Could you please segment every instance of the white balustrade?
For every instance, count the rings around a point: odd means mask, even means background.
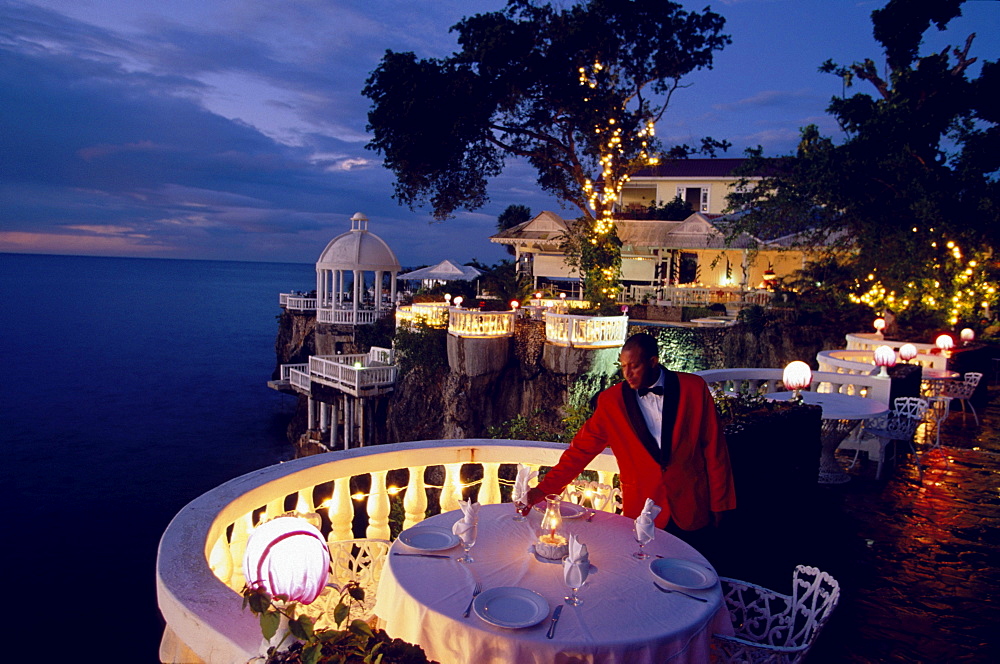
[[[397,307],[396,312],[396,327],[414,327],[422,323],[434,328],[443,328],[447,326],[449,318],[449,303],[412,303],[414,304]]]
[[[780,368],[732,368],[694,372],[705,380],[713,391],[721,391],[725,393],[749,392],[753,394],[764,394],[769,392],[780,391],[783,387],[782,379],[784,370]],[[890,378],[877,376],[816,371],[812,373],[812,380],[808,389],[815,392],[828,393],[833,392],[869,398],[888,404],[891,382]]]
[[[289,372],[289,381],[290,385],[307,393],[311,390],[311,380],[308,371],[307,365],[295,365],[303,367],[303,369],[294,369]]]
[[[468,338],[491,338],[513,336],[514,311],[487,312],[475,310],[466,310],[452,307],[449,312],[448,333],[453,336]]]
[[[304,372],[308,372],[308,364],[304,363],[300,364],[282,364],[280,368],[280,379],[284,381],[290,381],[291,379],[290,375],[292,371]]]
[[[257,655],[261,640],[259,623],[250,611],[242,609],[242,560],[250,530],[264,520],[284,513],[289,504],[299,511],[324,510],[329,518],[329,537],[334,540],[351,539],[355,509],[350,492],[351,477],[370,476],[369,493],[355,497],[361,504],[358,509],[368,514],[367,537],[389,539],[390,531],[389,517],[393,501],[401,501],[405,516],[402,527],[410,527],[426,518],[432,490],[439,489],[438,508],[451,510],[461,498],[475,495],[481,504],[500,502],[499,465],[524,463],[535,469],[555,464],[566,445],[555,443],[496,440],[445,440],[390,444],[311,456],[264,468],[234,479],[196,498],[176,515],[163,534],[157,556],[156,581],[159,607],[167,623],[166,636],[185,647],[205,661],[227,664],[243,664]],[[598,456],[588,467],[598,472],[599,482],[611,486],[618,469],[614,456],[607,452]],[[426,468],[444,466],[445,472],[444,488],[425,485]],[[483,480],[473,484],[463,483],[460,472],[469,464],[481,467]],[[405,487],[389,485],[388,477],[401,478],[406,474]],[[614,512],[618,505],[612,501],[603,509]]]
[[[335,387],[356,392],[371,388],[394,385],[397,374],[397,366],[364,366],[369,357],[365,353],[356,355],[320,356],[309,356],[309,371],[312,378],[331,384]]]
[[[360,309],[356,312],[351,309],[340,309],[325,308],[317,310],[317,321],[321,323],[349,325],[363,325],[375,323],[381,312],[367,309]]]
[[[311,311],[317,309],[317,299],[314,297],[305,297],[292,294],[282,293],[279,296],[279,305],[289,310],[306,311]]]
[[[580,348],[608,348],[624,345],[628,324],[628,316],[582,316],[544,312],[546,342],[558,345]]]
[[[918,351],[918,355],[908,362],[925,367],[946,370],[948,357],[941,353],[934,344],[912,342],[901,340],[887,340],[875,333],[850,333],[845,335],[848,351],[866,351],[873,352],[878,346],[886,345],[898,351],[901,346],[908,343],[912,344]]]

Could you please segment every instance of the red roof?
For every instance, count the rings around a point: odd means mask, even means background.
[[[663,177],[686,178],[709,177],[731,177],[735,169],[744,163],[745,159],[741,158],[700,158],[696,159],[684,159],[670,160],[664,163],[638,171],[631,177]]]

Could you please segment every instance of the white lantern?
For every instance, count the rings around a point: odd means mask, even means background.
[[[519,306],[519,302],[516,300],[512,300],[510,303],[511,310],[516,311],[520,305]]]
[[[327,583],[330,563],[329,549],[321,532],[305,519],[294,517],[278,517],[259,526],[253,530],[248,540],[243,562],[244,575],[249,586],[264,589],[272,598],[280,595],[303,604],[310,604],[319,596]]]
[[[463,296],[458,296],[453,299],[453,303],[455,307],[461,307],[461,305],[464,300]]]
[[[975,332],[970,328],[963,328],[960,333],[960,338],[965,346],[966,345],[971,342],[975,340]]]
[[[915,345],[910,343],[902,345],[899,350],[899,358],[906,362],[916,357],[918,353],[918,351]]]
[[[793,361],[784,368],[783,375],[783,381],[785,388],[793,391],[793,401],[801,401],[800,391],[807,388],[811,382],[811,369],[805,362],[799,361]]]
[[[954,346],[954,342],[951,336],[946,334],[941,334],[943,335],[938,336],[935,342],[936,347],[942,351],[950,350]]]
[[[450,293],[446,293],[445,292],[444,297],[446,303],[450,303],[452,297]]]
[[[873,322],[873,326],[876,331],[876,335],[880,338],[882,338],[886,323],[884,319],[880,317],[881,318],[876,318]]]
[[[879,377],[888,377],[887,368],[895,365],[896,361],[895,351],[888,345],[883,345],[876,348],[874,352],[874,362],[876,366],[880,367]]]

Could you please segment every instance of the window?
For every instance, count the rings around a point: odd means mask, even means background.
[[[705,187],[677,187],[677,196],[690,205],[692,210],[704,212],[709,212],[709,188]]]

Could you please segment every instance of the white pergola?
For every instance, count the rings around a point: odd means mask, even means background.
[[[358,211],[351,218],[351,230],[336,237],[328,243],[316,264],[317,315],[321,321],[338,322],[353,324],[373,322],[385,311],[392,308],[396,294],[396,276],[401,267],[394,253],[384,240],[368,231],[368,218]],[[374,299],[371,305],[365,304],[365,274],[374,273]],[[383,303],[383,278],[386,273],[390,274],[388,300]],[[349,291],[347,274],[352,276]]]

